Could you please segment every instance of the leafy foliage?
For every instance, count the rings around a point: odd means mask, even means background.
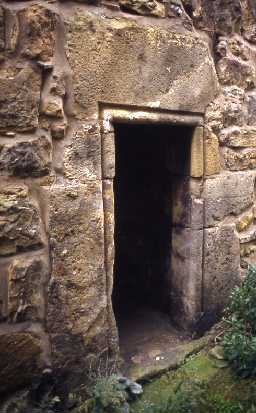
[[[124,386],[119,381],[117,376],[113,375],[109,377],[102,377],[98,379],[95,385],[93,392],[94,406],[92,410],[93,413],[129,413],[129,405],[127,401],[128,397],[127,393]]]
[[[223,397],[215,396],[213,398],[209,397],[207,400],[207,405],[209,406],[207,410],[207,413],[249,413],[248,408],[249,407],[244,406],[240,403],[235,401],[225,400]]]
[[[194,413],[198,413],[201,406],[205,405],[205,386],[202,382],[187,380],[178,384],[173,395],[169,399],[166,406],[162,409],[162,413],[188,413],[186,412]]]
[[[212,395],[210,385],[197,380],[186,379],[178,384],[178,385],[166,403],[157,406],[146,402],[137,405],[136,410],[132,410],[132,413],[254,413],[253,405],[250,401],[243,405],[237,401],[226,400],[221,396]]]
[[[228,317],[226,321],[228,329],[224,337],[223,345],[224,349],[224,355],[226,359],[238,374],[243,377],[256,377],[256,267],[250,267],[246,278],[241,286],[235,288],[231,296],[231,302],[228,311]]]

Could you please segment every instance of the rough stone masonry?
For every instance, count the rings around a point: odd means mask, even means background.
[[[229,291],[241,278],[248,264],[256,260],[255,168],[256,164],[256,6],[254,0],[95,0],[66,1],[62,0],[8,1],[0,0],[0,313],[0,392],[5,393],[27,384],[47,367],[59,374],[70,372],[82,373],[86,359],[91,353],[118,352],[117,333],[110,299],[112,283],[106,257],[112,242],[105,234],[106,221],[112,224],[113,192],[111,188],[111,166],[107,174],[101,161],[114,156],[111,144],[102,145],[112,133],[104,114],[107,109],[127,111],[124,116],[132,119],[134,108],[149,113],[200,113],[204,118],[203,154],[194,158],[193,163],[203,162],[203,172],[195,177],[197,205],[203,205],[203,227],[188,229],[194,238],[202,240],[202,285],[198,312],[194,314],[194,322],[203,314],[217,314],[226,305]]]

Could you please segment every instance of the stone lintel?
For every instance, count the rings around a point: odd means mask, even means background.
[[[139,109],[131,106],[129,109],[121,108],[109,108],[103,109],[101,113],[102,129],[103,132],[106,133],[113,131],[113,125],[115,122],[122,123],[151,124],[163,124],[182,125],[194,127],[203,125],[203,115],[196,113],[190,113],[165,111],[161,111],[143,108]]]

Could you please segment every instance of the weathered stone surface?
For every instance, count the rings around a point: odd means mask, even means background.
[[[240,171],[250,169],[255,169],[256,165],[256,150],[255,148],[239,150],[234,150],[229,148],[225,148],[222,152],[223,152],[223,159],[224,157],[223,164],[224,168],[229,170],[232,171]]]
[[[28,321],[42,321],[44,316],[45,307],[45,287],[49,271],[47,258],[37,254],[33,256],[24,255],[14,259],[2,260],[0,271],[0,283],[1,289],[0,300],[1,304],[0,309],[0,319],[7,320],[12,323]]]
[[[230,294],[235,285],[239,284],[240,276],[240,248],[238,236],[235,233],[235,229],[233,225],[226,225],[224,226],[205,230],[204,267],[203,304],[204,302],[203,311],[206,313],[210,313],[217,314],[223,310],[229,301]]]
[[[236,224],[236,228],[238,232],[241,232],[247,230],[249,226],[253,223],[254,219],[254,215],[253,211],[252,211],[248,213],[239,218],[239,219]]]
[[[43,260],[39,255],[31,258],[26,257],[16,258],[11,262],[4,265],[4,270],[9,280],[8,293],[8,318],[10,322],[38,321],[42,321],[44,316],[45,294],[45,287],[48,277],[48,268],[47,261]]]
[[[238,27],[239,29],[241,14],[241,6],[239,0],[217,0],[214,5],[214,11],[215,29],[217,33],[222,35],[231,34],[237,31]],[[205,0],[205,6],[206,8],[209,2]]]
[[[78,116],[83,117],[97,112],[97,102],[112,102],[116,104],[153,105],[171,109],[203,111],[205,107],[213,97],[217,86],[215,73],[206,43],[193,33],[187,31],[177,32],[155,26],[143,26],[133,19],[118,17],[111,19],[100,18],[100,15],[80,10],[74,17],[66,20],[67,36],[67,56],[73,72],[75,101],[84,109],[82,114],[78,107]]]
[[[64,118],[64,120],[58,120],[52,123],[51,126],[51,135],[53,139],[61,139],[65,138],[66,133],[67,129],[67,122]]]
[[[239,173],[228,174],[224,174],[214,178],[206,179],[204,191],[205,207],[205,226],[211,226],[221,221],[229,215],[237,215],[239,214],[253,203],[254,197],[254,190],[255,174],[251,172],[237,172]]]
[[[227,128],[222,130],[219,136],[220,143],[226,146],[231,147],[237,148],[242,147],[249,147],[253,148],[256,147],[256,128],[254,127],[245,127],[241,128],[237,126],[232,126],[234,127]]]
[[[19,24],[17,16],[15,11],[9,9],[2,6],[0,6],[0,53],[1,53],[0,57],[0,61],[4,60],[8,55],[16,50],[19,28]]]
[[[42,102],[41,111],[41,113],[50,117],[63,119],[64,117],[63,104],[62,98],[58,96],[50,96],[48,99]]]
[[[115,176],[115,137],[114,132],[110,132],[108,133],[103,133],[102,136],[102,173],[104,178],[114,178]]]
[[[218,0],[214,1],[204,0],[184,0],[184,4],[190,3],[189,5],[193,12],[193,21],[196,27],[209,31],[209,34],[226,35],[230,35],[236,32],[240,32],[241,28],[241,13],[242,13],[240,1],[238,0]]]
[[[0,189],[0,255],[7,255],[39,246],[43,244],[43,238],[41,228],[41,220],[39,210],[37,205],[33,203],[29,197],[27,188],[19,187],[6,187]]]
[[[103,196],[104,218],[104,226],[105,248],[105,265],[107,281],[107,316],[109,332],[109,338],[108,342],[110,351],[117,355],[118,349],[118,332],[115,318],[113,310],[112,300],[112,296],[114,279],[114,260],[115,256],[114,233],[115,220],[114,201],[113,179],[103,179]]]
[[[200,182],[197,181],[185,176],[184,177],[180,176],[173,179],[172,188],[172,198],[173,202],[172,207],[172,222],[174,226],[186,227],[194,229],[202,229],[204,221],[203,216],[203,205],[204,207],[203,199],[200,199]]]
[[[230,86],[232,87],[227,87],[223,89],[223,94],[221,98],[221,102],[220,102],[223,107],[221,110],[223,114],[223,125],[224,127],[236,125],[242,125],[246,122],[247,118],[247,114],[245,100],[245,94],[244,90],[236,86]]]
[[[214,101],[210,103],[206,110],[205,117],[205,121],[208,130],[214,131],[214,133],[218,133],[223,127],[223,121],[222,104],[221,98],[219,95]]]
[[[55,30],[57,22],[57,17],[54,12],[41,5],[32,5],[19,12],[20,21],[23,28],[23,31],[21,35],[22,55],[31,58],[35,58],[44,62],[51,60],[54,54],[55,40]]]
[[[237,86],[246,90],[251,90],[255,88],[256,78],[256,72],[254,68],[255,64],[255,51],[244,40],[241,35],[236,34],[231,37],[226,37],[220,38],[219,42],[217,45],[217,54],[222,57],[218,61],[216,67],[219,79],[222,85]]]
[[[256,249],[255,240],[252,241],[241,245],[241,267],[245,270],[244,275],[246,276],[248,265],[255,265],[256,255]]]
[[[215,25],[214,16],[214,6],[213,2],[208,3],[208,0],[201,0],[197,1],[191,0],[182,0],[182,2],[185,8],[191,16],[193,19],[193,23],[195,27],[201,29],[207,27],[209,30],[214,31],[214,23]]]
[[[5,48],[5,26],[4,17],[5,19],[4,13],[4,9],[1,5],[0,7],[0,52],[4,50]]]
[[[104,267],[104,246],[102,194],[100,181],[95,181],[84,185],[74,186],[53,186],[51,192],[50,221],[50,228],[52,251],[52,277],[50,283],[48,303],[48,315],[47,328],[51,335],[53,350],[54,363],[62,367],[63,362],[66,366],[80,360],[90,346],[95,350],[102,339],[103,348],[108,346],[106,339],[106,331],[107,327],[106,320],[107,295],[106,288],[106,275]]]
[[[8,315],[8,279],[6,273],[2,274],[0,274],[0,319],[1,321],[6,319]],[[4,265],[3,265],[2,264],[3,272],[5,267]]]
[[[20,29],[17,14],[14,10],[11,10],[6,8],[5,11],[5,49],[8,54],[10,54],[16,51],[18,41],[19,29]]]
[[[246,39],[250,42],[254,44],[256,44],[256,26],[255,17],[256,11],[255,4],[253,0],[241,0],[242,14],[242,24],[243,34],[245,38]]]
[[[217,67],[217,71],[220,82],[224,85],[231,85],[235,84],[240,87],[247,89],[251,89],[255,87],[256,83],[256,71],[251,63],[241,61],[234,57],[223,57],[218,63]]]
[[[7,175],[25,177],[32,176],[34,177],[46,175],[50,172],[51,164],[51,144],[48,138],[42,135],[39,139],[11,142],[10,144],[0,145],[0,174]]]
[[[183,2],[180,0],[175,0],[168,2],[163,2],[166,3],[167,15],[170,17],[182,17],[185,15],[187,19],[187,23],[186,21],[187,24],[189,20],[188,16],[184,12]],[[188,24],[184,27],[188,28]],[[192,28],[192,22],[189,22],[191,25]]]
[[[0,383],[0,392],[1,394],[18,389],[18,388],[29,384],[39,375],[42,370],[41,347],[40,340],[30,333],[6,333],[4,334],[0,334],[0,368],[1,372]]]
[[[235,57],[241,59],[241,61],[247,62],[251,59],[252,55],[252,51],[248,45],[240,35],[234,35],[231,37],[221,37],[219,42],[217,45],[217,52],[220,56],[224,57],[227,56],[231,58]]]
[[[202,177],[203,176],[204,168],[204,155],[203,138],[204,132],[203,127],[196,127],[193,133],[192,140],[191,139],[190,158],[190,173],[191,177],[198,178]]]
[[[201,313],[201,300],[202,278],[202,261],[203,239],[203,231],[179,228],[174,228],[172,235],[172,252],[170,276],[170,288],[171,314],[173,314],[175,321],[181,326],[189,328],[195,324]]]
[[[204,171],[205,175],[209,176],[211,175],[218,174],[220,171],[220,161],[219,142],[217,136],[212,132],[208,130],[210,129],[205,129],[205,140],[204,161]]]
[[[84,123],[74,130],[72,139],[65,148],[64,153],[64,174],[67,179],[81,182],[85,182],[89,180],[101,179],[101,137],[98,123],[92,122],[90,123]]]
[[[0,70],[0,132],[5,131],[11,128],[16,130],[23,131],[30,130],[36,128],[38,124],[38,113],[40,96],[41,80],[41,73],[32,66],[26,66],[20,69],[17,63],[16,67],[8,67],[10,68]]]
[[[208,128],[211,128],[214,133],[218,135],[222,128],[226,128],[235,125],[242,126],[246,123],[247,117],[246,96],[244,90],[236,86],[229,87],[225,87],[220,95],[211,103],[207,109],[206,114],[206,123]]]
[[[155,0],[119,0],[119,3],[121,7],[124,11],[130,11],[138,14],[145,15],[150,15],[158,17],[165,17],[165,9],[164,4],[162,4]]]
[[[242,245],[245,244],[249,243],[253,241],[255,242],[256,238],[256,230],[255,226],[254,226],[247,231],[243,233],[240,233],[239,236],[240,242]]]
[[[248,92],[246,99],[247,97],[248,111],[248,124],[254,126],[255,126],[256,120],[256,96],[255,92],[250,92],[249,94]]]
[[[66,80],[65,75],[63,72],[64,68],[60,68],[56,69],[49,75],[47,83],[48,83],[48,87],[47,88],[49,93],[56,96],[64,97],[66,92]]]

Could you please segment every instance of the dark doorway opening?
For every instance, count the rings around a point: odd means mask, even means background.
[[[174,212],[175,194],[179,193],[179,186],[183,184],[190,171],[190,149],[193,129],[188,127],[164,125],[119,124],[115,124],[116,171],[114,183],[115,205],[115,252],[114,273],[113,306],[119,334],[121,350],[130,352],[138,345],[138,341],[143,342],[162,339],[166,343],[166,333],[176,344],[177,336],[182,337],[171,323],[175,309],[171,304],[172,288],[171,262],[172,258],[172,238],[173,228],[183,224],[176,220]]]

